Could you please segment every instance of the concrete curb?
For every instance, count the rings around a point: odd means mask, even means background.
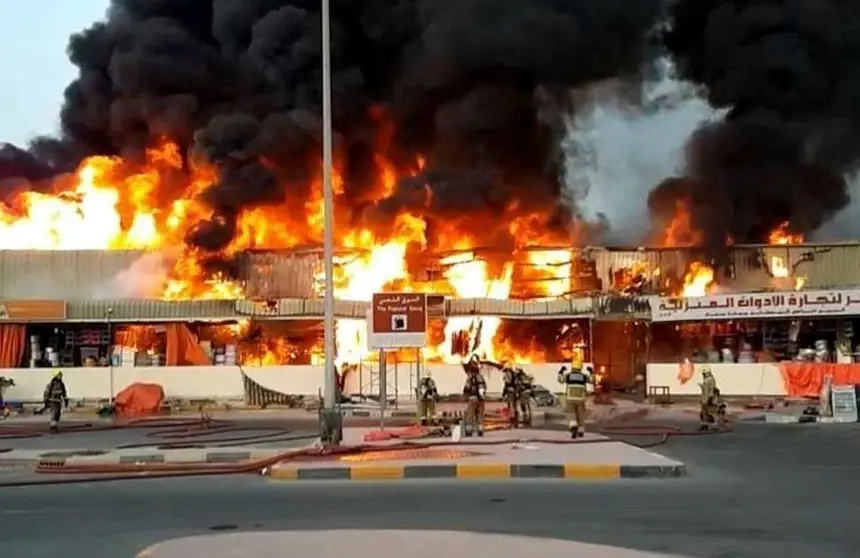
[[[14,450],[0,454],[0,468],[60,467],[70,465],[111,465],[173,463],[195,463],[224,464],[271,459],[287,450],[282,449],[214,448],[204,449],[189,448],[162,451],[141,449],[120,451],[107,451],[103,453],[89,452],[85,450]]]
[[[770,414],[766,414],[756,420],[763,421],[770,424],[852,424],[853,422],[838,421],[835,417],[810,415],[792,415]]]
[[[601,465],[574,463],[532,465],[499,463],[493,464],[413,465],[372,465],[317,468],[278,466],[272,468],[268,473],[269,478],[280,481],[359,480],[403,480],[436,479],[487,480],[496,479],[536,479],[598,480],[676,478],[687,474],[684,464],[661,466],[645,466],[610,464]]]
[[[349,409],[342,409],[342,415],[345,417],[365,418],[372,417],[381,417],[383,413],[379,410]],[[384,415],[387,418],[414,418],[418,415],[416,411],[403,411],[398,410],[394,411],[386,411]]]

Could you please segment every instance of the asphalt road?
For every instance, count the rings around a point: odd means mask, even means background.
[[[89,431],[82,425],[91,424],[97,427],[111,423],[91,416],[86,419],[78,418],[62,421],[60,427],[67,430],[56,435],[48,434],[47,420],[7,421],[0,423],[0,453],[5,449],[40,450],[103,450],[132,445],[136,446],[170,444],[217,446],[283,446],[283,441],[298,436],[316,436],[318,429],[314,415],[308,414],[299,418],[293,417],[270,417],[266,415],[248,416],[234,414],[234,416],[216,417],[216,420],[228,422],[230,426],[215,425],[209,430],[194,426],[177,428],[175,421],[195,421],[200,417],[192,415],[177,418],[165,417],[165,421],[173,421],[174,426],[169,425],[149,428],[120,428],[113,430]],[[9,433],[11,428],[27,428],[42,433],[35,437],[16,439],[3,439],[2,434]],[[368,420],[364,419],[365,424],[377,424]],[[76,426],[81,431],[73,431]]]
[[[769,557],[796,558],[855,557],[860,555],[860,532],[855,519],[860,516],[860,494],[855,485],[860,479],[860,426],[783,426],[751,424],[741,425],[735,433],[722,436],[675,438],[658,450],[670,457],[686,461],[691,475],[685,479],[580,484],[558,481],[471,483],[456,482],[368,483],[278,483],[254,476],[163,480],[145,480],[0,490],[0,552],[9,557],[119,558],[132,557],[145,546],[170,538],[234,530],[362,528],[441,529],[507,533],[558,538],[699,557]],[[0,471],[0,481],[22,473]]]

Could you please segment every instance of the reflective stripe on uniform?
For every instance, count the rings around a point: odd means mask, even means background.
[[[586,390],[585,386],[579,385],[568,385],[566,389],[566,398],[573,400],[584,400],[586,397]]]

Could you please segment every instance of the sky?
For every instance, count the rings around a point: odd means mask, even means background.
[[[4,0],[0,9],[0,52],[5,53],[0,59],[0,106],[4,107],[0,121],[0,141],[23,145],[33,136],[56,133],[58,126],[58,118],[65,88],[76,76],[76,68],[71,65],[66,54],[66,47],[70,35],[87,27],[104,16],[110,0],[30,0],[26,2]]]

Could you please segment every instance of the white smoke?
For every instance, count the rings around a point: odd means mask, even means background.
[[[145,254],[133,262],[131,266],[121,271],[109,283],[99,286],[93,298],[104,299],[151,299],[159,294],[168,278],[168,274],[177,260],[178,254],[168,250],[164,252],[154,252]]]
[[[835,241],[833,242],[857,241],[860,236],[860,172],[846,178],[848,185],[848,191],[850,198],[849,205],[836,214],[833,218],[825,223],[810,236],[809,240],[815,242]]]
[[[683,150],[687,139],[696,128],[704,122],[721,117],[722,112],[713,110],[691,87],[674,78],[671,65],[664,61],[658,69],[658,79],[645,84],[636,103],[626,100],[615,83],[604,83],[577,92],[575,99],[580,108],[567,122],[567,135],[562,145],[565,155],[565,169],[563,180],[566,194],[577,211],[577,217],[591,223],[598,223],[605,227],[603,242],[610,244],[637,245],[646,239],[650,226],[647,205],[647,194],[665,178],[676,175],[683,170]]]

